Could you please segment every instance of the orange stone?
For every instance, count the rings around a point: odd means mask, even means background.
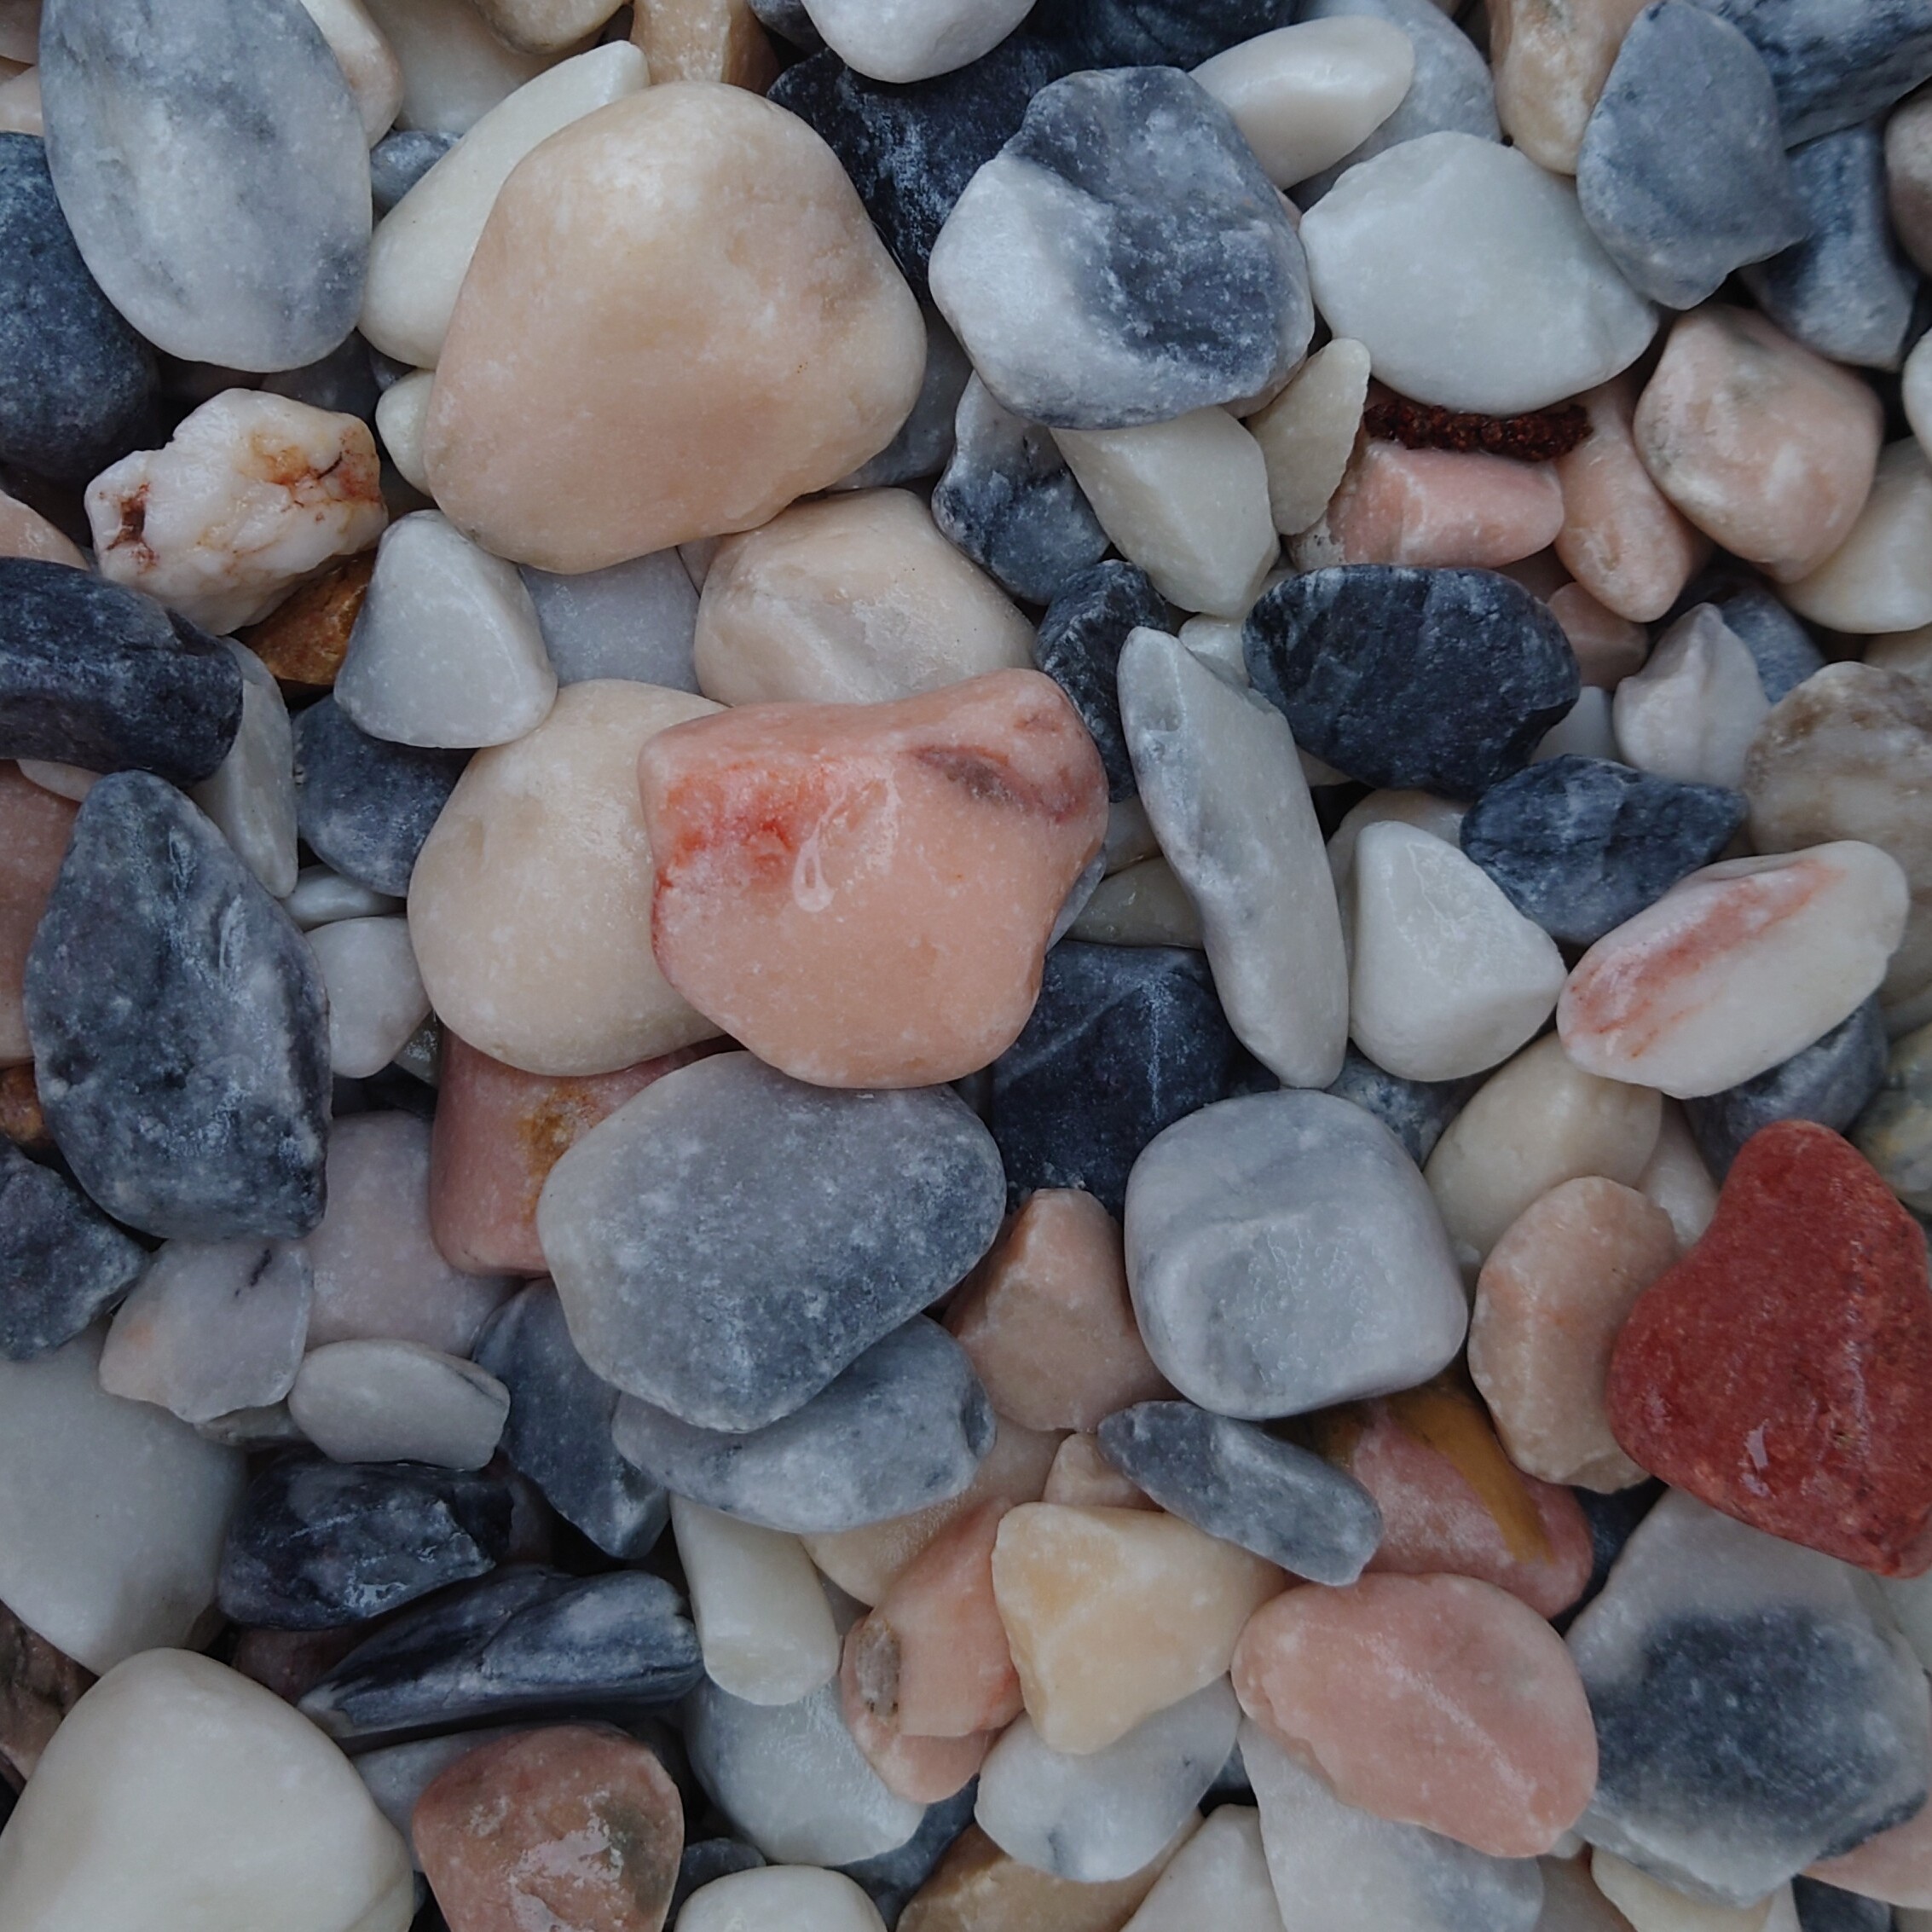
[[[1154,1510],[1160,1506],[1106,1461],[1092,1433],[1071,1434],[1061,1443],[1049,1473],[1040,1501],[1073,1506]]]
[[[997,1734],[986,1730],[962,1736],[923,1736],[905,1732],[878,1714],[867,1702],[859,1678],[859,1624],[847,1633],[842,1656],[839,1691],[842,1714],[854,1744],[880,1779],[894,1794],[913,1803],[934,1804],[953,1796],[976,1775]]]
[[[27,955],[66,852],[78,807],[31,783],[14,763],[0,763],[0,1067],[28,1062],[32,1059],[23,1008],[23,981]]]
[[[1407,448],[1394,443],[1366,442],[1360,447],[1326,512],[1327,533],[1337,563],[1495,568],[1541,552],[1554,541],[1565,518],[1564,494],[1551,466],[1522,462],[1488,454]]]
[[[999,1849],[975,1824],[961,1835],[907,1906],[899,1921],[899,1932],[1122,1932],[1168,1864],[1200,1825],[1199,1814],[1192,1814],[1156,1859],[1127,1878],[1097,1883],[1064,1879],[1021,1864]]]
[[[242,639],[278,680],[309,689],[332,688],[347,652],[350,639],[373,576],[376,553],[373,548],[346,559],[297,590],[263,622],[242,633]]]
[[[718,81],[762,95],[781,71],[772,45],[745,0],[637,0],[630,39],[645,53],[650,81],[654,85],[673,81]]]
[[[1038,672],[1012,669],[883,705],[753,704],[674,727],[650,740],[639,760],[645,819],[657,871],[651,926],[656,958],[669,984],[716,1025],[781,1072],[818,1085],[853,1088],[927,1085],[960,1078],[988,1064],[1018,1037],[1037,997],[1046,943],[1066,894],[1101,847],[1108,818],[1107,779],[1090,737],[1059,687]]]
[[[40,1151],[52,1147],[31,1062],[0,1068],[0,1136],[26,1150]]]

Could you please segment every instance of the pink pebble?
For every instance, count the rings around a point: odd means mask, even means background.
[[[1408,448],[1393,443],[1368,442],[1360,448],[1325,514],[1338,563],[1494,568],[1529,557],[1553,543],[1565,518],[1563,492],[1550,466],[1521,462],[1487,454]]]
[[[997,1734],[986,1731],[963,1737],[942,1738],[913,1735],[882,1721],[868,1706],[859,1687],[855,1653],[862,1623],[847,1634],[839,1679],[842,1712],[853,1740],[881,1781],[897,1796],[914,1803],[931,1804],[952,1796],[976,1774]]]

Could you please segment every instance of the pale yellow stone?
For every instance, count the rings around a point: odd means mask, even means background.
[[[772,44],[745,0],[637,0],[631,38],[645,53],[654,82],[684,80],[720,82],[763,94],[780,70]]]
[[[598,30],[616,12],[622,0],[472,0],[478,11],[498,36],[512,48],[533,54],[554,53],[571,47]]]
[[[445,339],[425,434],[425,464],[440,507],[487,548],[516,561],[565,572],[592,570],[695,539],[756,528],[797,497],[834,483],[889,443],[917,399],[924,369],[924,327],[916,304],[836,156],[803,123],[766,101],[721,84],[674,83],[611,104],[555,135],[516,168],[498,198],[477,246]]]
[[[977,1825],[969,1825],[907,1905],[899,1922],[900,1932],[1121,1932],[1174,1856],[1200,1827],[1200,1813],[1190,1813],[1167,1846],[1142,1870],[1124,1879],[1090,1883],[1061,1878],[1021,1863],[999,1849]]]
[[[1108,1507],[1152,1511],[1159,1507],[1103,1458],[1096,1435],[1075,1432],[1061,1443],[1050,1470],[1041,1501],[1080,1507]]]
[[[701,697],[622,680],[594,680],[564,687],[544,723],[515,743],[482,751],[471,761],[422,849],[411,881],[408,923],[419,970],[437,1014],[466,1042],[494,1058],[534,1073],[587,1074],[612,1071],[713,1036],[718,1031],[668,987],[651,956],[650,920],[654,876],[636,778],[638,752],[655,732],[718,709]]]
[[[1130,946],[1178,946],[1200,949],[1204,944],[1199,916],[1192,899],[1165,859],[1153,857],[1104,877],[1068,930],[1068,937],[1095,943]]]
[[[760,529],[726,541],[706,576],[697,616],[693,657],[700,690],[728,706],[780,700],[858,703],[906,697],[998,669],[1031,668],[1033,627],[992,581],[942,536],[921,497],[897,489],[859,492],[794,506]]]
[[[1246,420],[1246,427],[1261,447],[1266,468],[1272,520],[1277,532],[1292,536],[1317,523],[1345,471],[1360,428],[1370,373],[1370,355],[1362,343],[1339,337],[1314,353],[1275,400]]]
[[[552,58],[514,50],[492,31],[469,0],[363,0],[366,6],[402,67],[404,94],[397,120],[405,128],[459,133],[552,62]]]
[[[0,132],[15,132],[38,136],[44,136],[44,122],[38,67],[30,67],[0,84]]]
[[[1598,1889],[1626,1918],[1634,1932],[1798,1932],[1800,1923],[1789,1883],[1768,1897],[1745,1906],[1732,1906],[1697,1899],[1679,1891],[1599,1847],[1591,1854],[1591,1876]]]
[[[428,476],[423,463],[422,439],[434,378],[433,370],[418,370],[392,384],[381,396],[376,408],[376,428],[390,460],[409,485],[428,495]]]
[[[1857,634],[1876,634],[1907,630],[1932,622],[1932,470],[1916,437],[1906,437],[1889,446],[1880,457],[1871,493],[1843,541],[1810,574],[1783,585],[1782,598],[1800,614],[1829,628]]]
[[[357,106],[367,138],[372,146],[390,129],[401,108],[404,90],[402,70],[393,51],[361,0],[299,0],[333,53]]]
[[[1869,665],[1898,673],[1912,680],[1932,696],[1932,622],[1915,628],[1894,632],[1871,637],[1864,649],[1863,661]]]
[[[1700,1154],[1678,1102],[1663,1101],[1661,1125],[1656,1145],[1635,1183],[1638,1189],[1666,1212],[1673,1224],[1680,1248],[1687,1250],[1709,1225],[1715,1212],[1718,1190]]]
[[[1489,22],[1498,118],[1513,142],[1542,166],[1560,174],[1574,175],[1584,130],[1627,32],[1646,0],[1489,0]]]

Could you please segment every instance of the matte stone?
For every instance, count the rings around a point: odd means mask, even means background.
[[[1066,691],[1097,745],[1108,775],[1110,798],[1117,801],[1135,795],[1135,780],[1124,732],[1116,686],[1119,657],[1130,633],[1138,627],[1166,631],[1173,622],[1172,613],[1144,571],[1131,563],[1117,558],[1095,564],[1060,582],[1041,621],[1034,647],[1034,662]]]
[[[899,1932],[1121,1932],[1175,1854],[1193,1836],[1196,1820],[1190,1819],[1159,1856],[1131,1877],[1105,1885],[1056,1878],[1009,1857],[975,1825],[963,1833],[904,1910]]]
[[[23,1362],[45,1355],[80,1333],[125,1293],[145,1265],[145,1252],[55,1171],[31,1160],[9,1141],[0,1140],[0,1356]]]
[[[1892,1932],[1893,1918],[1890,1907],[1878,1900],[1864,1897],[1825,1883],[1801,1875],[1791,1881],[1801,1932]]]
[[[1907,1206],[1922,1214],[1932,1213],[1932,1026],[1921,1026],[1898,1041],[1892,1050],[1883,1088],[1858,1121],[1854,1137],[1857,1147]]]
[[[674,1923],[679,1912],[691,1893],[721,1877],[763,1867],[766,1861],[755,1848],[732,1837],[717,1837],[700,1839],[685,1843],[680,1856],[678,1873],[667,1923]]]
[[[925,1883],[954,1843],[971,1826],[977,1793],[976,1782],[971,1781],[951,1797],[928,1805],[918,1828],[903,1846],[843,1867],[845,1874],[865,1889],[888,1926],[895,1927],[908,1901]]]
[[[1481,1074],[1455,1080],[1428,1082],[1407,1079],[1385,1071],[1352,1045],[1347,1050],[1342,1073],[1325,1090],[1357,1105],[1377,1118],[1392,1133],[1409,1157],[1420,1166],[1426,1162],[1444,1131],[1481,1084]]]

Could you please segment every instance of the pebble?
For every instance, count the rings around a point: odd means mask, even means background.
[[[1174,1517],[1143,1511],[1028,1503],[1010,1511],[1000,1525],[993,1557],[993,1588],[1022,1687],[1027,1713],[1042,1742],[1055,1751],[1083,1756],[1118,1743],[1146,1718],[1211,1685],[1226,1671],[1241,1628],[1255,1609],[1279,1590],[1282,1576],[1275,1567]]]
[[[22,1006],[22,982],[32,940],[60,871],[75,817],[73,806],[46,791],[12,766],[0,764],[0,1067],[31,1061],[32,1051]]]
[[[958,1281],[990,1245],[999,1223],[1001,1190],[998,1156],[986,1131],[954,1094],[941,1090],[849,1094],[796,1084],[745,1054],[721,1054],[658,1080],[586,1135],[554,1167],[539,1206],[539,1228],[576,1345],[593,1370],[628,1393],[701,1430],[755,1431],[796,1411],[856,1360]]]
[[[925,359],[919,313],[831,151],[792,116],[739,89],[676,82],[620,101],[554,136],[505,183],[479,240],[443,345],[425,435],[424,454],[437,502],[460,529],[498,556],[558,571],[593,570],[691,539],[762,524],[796,497],[836,482],[889,443],[918,394]],[[549,477],[595,477],[595,490],[556,491]],[[753,194],[753,182],[783,183],[783,192]]]
[[[993,396],[1017,414],[1056,429],[1112,430],[1154,423],[1271,390],[1290,374],[1308,345],[1313,318],[1303,252],[1276,194],[1227,112],[1200,87],[1167,67],[1135,67],[1073,75],[1033,93],[1019,130],[963,188],[931,252],[933,297]]]
[[[1923,1674],[1860,1574],[1829,1558],[1726,1519],[1684,1493],[1667,1493],[1629,1539],[1604,1592],[1573,1623],[1567,1640],[1591,1699],[1600,1752],[1599,1786],[1581,1828],[1588,1840],[1665,1882],[1724,1904],[1750,1905],[1821,1855],[1855,1844],[1919,1808],[1927,1774]]]
[[[732,1837],[699,1838],[687,1842],[680,1858],[678,1883],[674,1894],[671,1918],[672,1923],[685,1900],[696,1890],[728,1875],[765,1868],[765,1860],[755,1848]]]
[[[94,1675],[38,1636],[9,1611],[0,1618],[0,1782],[6,1783],[10,1798],[14,1794],[13,1780],[30,1779],[59,1725],[95,1680]]]
[[[1665,1102],[1655,1148],[1635,1184],[1640,1191],[1665,1210],[1676,1230],[1680,1249],[1687,1249],[1708,1227],[1715,1210],[1717,1188],[1702,1159],[1679,1104]]]
[[[213,774],[192,789],[190,795],[211,820],[272,898],[285,899],[297,884],[298,865],[297,813],[292,762],[292,732],[287,709],[274,677],[251,650],[232,639],[222,640],[243,675],[242,718],[230,750]]]
[[[749,1932],[755,1927],[784,1925],[791,1932],[883,1932],[883,1923],[871,1901],[853,1881],[839,1873],[805,1865],[780,1865],[729,1875],[713,1881],[692,1894],[675,1921],[683,1932]]]
[[[1256,1809],[1247,1805],[1219,1805],[1170,1862],[1134,1916],[1126,1922],[1125,1932],[1189,1932],[1203,1923],[1212,1923],[1223,1932],[1282,1932],[1283,1923],[1267,1867]]]
[[[0,491],[0,554],[27,557],[84,569],[87,559],[76,544],[47,518],[15,497]]]
[[[378,217],[390,211],[455,144],[459,136],[454,133],[412,129],[394,130],[375,142],[369,153],[373,201]]]
[[[1794,1882],[1803,1932],[1883,1932],[1894,1923],[1886,1906],[1894,1901],[1917,1914],[1924,1912],[1932,1898],[1932,1871],[1929,1871],[1928,1822],[1921,1813],[1868,1839],[1848,1854],[1819,1861]]]
[[[651,1749],[613,1729],[579,1723],[548,1727],[486,1743],[448,1767],[425,1790],[412,1814],[411,1837],[438,1906],[463,1932],[522,1932],[546,1922],[580,1932],[655,1932],[662,1925],[675,1883],[684,1833],[683,1806],[676,1787]]]
[[[730,706],[779,701],[853,704],[906,698],[993,672],[1031,668],[1033,627],[1013,604],[940,534],[924,505],[910,490],[867,490],[795,506],[758,529],[724,542],[707,576],[697,617],[694,662],[698,685],[708,697]]]
[[[1512,581],[1490,571],[1362,564],[1326,569],[1287,580],[1266,593],[1247,616],[1244,651],[1255,688],[1285,711],[1299,746],[1366,784],[1471,798],[1525,766],[1542,734],[1568,712],[1581,690],[1580,672],[1560,627],[1537,600]]]
[[[1567,755],[1614,760],[1616,751],[1608,691],[1587,684],[1569,714],[1541,740],[1534,758],[1539,761]]]
[[[1883,153],[1888,195],[1888,212],[1894,239],[1915,265],[1924,270],[1932,254],[1932,131],[1929,131],[1929,103],[1932,99],[1923,89],[1900,103],[1886,119],[1883,127]]]
[[[306,1252],[298,1244],[279,1241],[245,1241],[214,1243],[177,1240],[163,1245],[113,1319],[98,1365],[101,1385],[108,1393],[164,1407],[188,1423],[207,1423],[237,1410],[268,1407],[285,1398],[297,1377],[309,1324],[313,1280]]]
[[[1932,68],[1932,31],[1913,9],[1898,0],[1883,0],[1858,9],[1817,8],[1800,0],[1781,0],[1756,7],[1732,0],[1711,0],[1715,9],[1744,30],[1773,75],[1784,138],[1793,145],[1863,121],[1918,85]]]
[[[704,698],[627,681],[599,679],[564,687],[544,721],[515,743],[489,749],[470,761],[424,845],[409,886],[411,941],[434,1009],[448,1025],[483,1053],[528,1072],[568,1076],[608,1073],[705,1039],[717,1029],[674,992],[652,958],[651,920],[654,871],[636,776],[639,751],[655,733],[715,709]]]
[[[1643,668],[1619,683],[1611,703],[1617,749],[1627,763],[1640,772],[1690,786],[1738,788],[1751,745],[1770,709],[1752,653],[1712,604],[1694,606],[1663,633]]]
[[[698,594],[675,549],[668,549],[592,572],[563,576],[525,567],[521,575],[534,603],[547,654],[561,685],[615,677],[675,690],[696,691],[697,680],[692,662]]]
[[[1677,1232],[1664,1210],[1632,1189],[1599,1177],[1561,1183],[1525,1209],[1491,1251],[1478,1276],[1470,1334],[1470,1371],[1515,1465],[1539,1479],[1610,1492],[1641,1481],[1646,1472],[1618,1448],[1605,1406],[1605,1391],[1616,1339],[1640,1294],[1679,1258]]]
[[[1865,635],[1914,628],[1932,621],[1932,568],[1927,562],[1924,540],[1932,525],[1932,471],[1915,437],[1888,445],[1878,459],[1875,481],[1842,543],[1806,575],[1785,586],[1784,596],[1798,615],[1835,629]]]
[[[314,932],[310,940],[327,992],[331,1066],[337,1078],[367,1078],[387,1067],[430,1014],[429,1000],[414,963],[406,920],[399,917],[370,917],[334,921]]]
[[[346,650],[352,627],[373,569],[374,552],[369,549],[339,562],[292,591],[263,624],[251,628],[246,643],[281,682],[309,689],[292,695],[309,696],[332,686]]]
[[[1285,1416],[1414,1384],[1444,1367],[1462,1343],[1466,1310],[1443,1224],[1414,1167],[1385,1127],[1365,1110],[1328,1095],[1285,1091],[1223,1102],[1168,1129],[1137,1161],[1128,1195],[1125,1234],[1129,1281],[1148,1353],[1183,1395],[1219,1414],[1251,1418]]]
[[[1599,1894],[1634,1932],[1798,1932],[1802,1926],[1790,1886],[1783,1887],[1771,1895],[1741,1907],[1709,1902],[1702,1897],[1663,1883],[1642,1870],[1599,1848],[1590,1856],[1591,1883]]]
[[[1923,1026],[1896,1042],[1891,1049],[1881,1090],[1858,1119],[1853,1137],[1860,1151],[1907,1206],[1920,1213],[1932,1212],[1932,1029]]]
[[[1159,1507],[1145,1493],[1115,1470],[1102,1456],[1096,1435],[1078,1433],[1065,1437],[1056,1453],[1039,1501],[1074,1506],[1150,1510]]]
[[[363,4],[390,44],[402,72],[405,90],[398,119],[409,129],[460,135],[509,94],[551,64],[549,57],[518,51],[496,34],[470,0],[363,0]]]
[[[361,0],[302,0],[302,7],[321,32],[348,84],[362,123],[365,138],[373,148],[391,127],[400,109],[404,86],[401,66]]]
[[[1370,369],[1370,354],[1361,343],[1338,337],[1315,351],[1275,399],[1247,419],[1245,426],[1261,448],[1266,466],[1271,514],[1277,532],[1293,536],[1317,523],[1347,469],[1361,423]]]
[[[653,80],[719,81],[764,95],[779,70],[777,53],[748,0],[645,0],[633,21],[630,38],[645,53]]]
[[[1932,625],[1898,633],[1880,634],[1865,639],[1862,660],[1868,664],[1898,672],[1925,689],[1932,680],[1928,679],[1928,670],[1932,668]]]
[[[1200,918],[1194,900],[1165,859],[1156,858],[1137,862],[1102,879],[1067,932],[1075,940],[1108,945],[1203,947]]]
[[[300,367],[328,353],[354,327],[372,222],[367,141],[356,103],[326,38],[295,0],[261,7],[239,0],[194,0],[150,28],[97,0],[50,0],[44,9],[38,70],[49,130],[47,160],[75,243],[108,300],[148,341],[172,355],[256,372]],[[124,116],[137,113],[150,138],[130,148]]]
[[[882,11],[865,6],[860,0],[806,0],[806,13],[830,49],[859,73],[875,80],[899,84],[915,83],[953,72],[984,56],[1018,26],[1029,9],[1024,0],[995,0],[975,6],[967,0],[915,0]]]
[[[287,1397],[292,1418],[311,1442],[331,1459],[342,1463],[416,1462],[455,1470],[480,1470],[494,1455],[507,1415],[510,1393],[496,1378],[470,1363],[413,1342],[372,1339],[336,1342],[308,1353]]]
[[[1681,1099],[1717,1093],[1776,1067],[1843,1020],[1877,989],[1904,929],[1907,900],[1904,873],[1877,847],[1847,840],[1783,855],[1726,861],[1691,874],[1652,905],[1599,941],[1573,970],[1558,1005],[1558,1025],[1565,1051],[1588,1073],[1640,1081]],[[1712,1002],[1721,1001],[1722,1023],[1709,1018]]]
[[[180,1650],[154,1649],[120,1664],[78,1704],[49,1746],[0,1845],[0,1886],[8,1932],[33,1932],[58,1925],[141,1925],[158,1932],[273,1923],[282,1932],[405,1932],[414,1904],[408,1848],[340,1754],[275,1696],[220,1663]]]
[[[1033,647],[1033,661],[1063,690],[1096,742],[1108,779],[1110,798],[1117,802],[1135,797],[1136,782],[1122,720],[1118,689],[1119,662],[1128,639],[1138,628],[1163,631],[1172,622],[1171,609],[1146,572],[1131,562],[1114,558],[1078,570],[1060,581],[1040,622]]]
[[[1374,1553],[1382,1525],[1374,1501],[1361,1484],[1312,1454],[1254,1427],[1179,1402],[1149,1401],[1121,1410],[1102,1421],[1096,1434],[1101,1455],[1156,1503],[1212,1536],[1247,1549],[1297,1576],[1327,1584],[1352,1584]]]
[[[1440,1083],[1414,1082],[1387,1073],[1352,1046],[1348,1050],[1340,1075],[1325,1091],[1357,1104],[1381,1121],[1418,1166],[1426,1162],[1443,1133],[1479,1084],[1473,1079]]]
[[[929,1738],[911,1733],[880,1718],[867,1707],[857,1676],[854,1634],[847,1634],[838,1683],[840,1715],[861,1755],[885,1787],[896,1796],[923,1807],[947,1804],[971,1793],[994,1733],[977,1732],[957,1738]]]
[[[1347,169],[1344,181],[1304,216],[1301,231],[1317,307],[1337,333],[1364,343],[1382,379],[1417,402],[1504,415],[1541,409],[1611,379],[1641,355],[1656,326],[1653,310],[1628,283],[1586,225],[1571,190],[1520,153],[1468,132],[1428,132]]]
[[[76,1336],[122,1298],[141,1273],[146,1260],[142,1249],[57,1171],[32,1160],[9,1141],[0,1140],[0,1357],[20,1362],[46,1356]]]
[[[1193,1835],[1198,1821],[1190,1818],[1159,1855],[1131,1877],[1104,1885],[1056,1878],[1007,1856],[975,1825],[961,1835],[907,1906],[900,1920],[900,1932],[1120,1932],[1177,1852]]]
[[[1557,8],[1533,0],[1505,0],[1491,18],[1489,30],[1498,116],[1513,143],[1540,165],[1560,175],[1576,175],[1585,129],[1630,25],[1643,9],[1644,0],[1595,0],[1589,5]]]
[[[1720,615],[1752,653],[1767,697],[1774,704],[1824,667],[1824,658],[1804,625],[1767,587],[1754,579],[1741,578],[1714,599]]]
[[[1056,913],[1100,848],[1105,828],[1105,775],[1077,714],[1055,684],[1038,673],[1014,669],[883,705],[749,708],[653,739],[640,758],[645,824],[659,862],[651,916],[652,947],[668,980],[715,1024],[788,1074],[839,1087],[904,1087],[957,1079],[988,1063],[1014,1043],[1033,1007]]]

